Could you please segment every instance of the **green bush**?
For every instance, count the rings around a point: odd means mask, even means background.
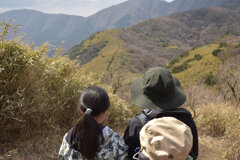
[[[183,53],[178,57],[182,58],[187,57],[189,54],[189,52],[187,51]]]
[[[212,55],[214,56],[218,56],[218,54],[224,50],[221,49],[216,49],[212,51]]]
[[[0,141],[7,140],[23,136],[28,137],[28,135],[43,131],[52,126],[59,127],[70,126],[76,119],[76,117],[72,116],[75,111],[77,99],[79,98],[80,92],[84,87],[97,83],[98,79],[94,77],[93,78],[85,77],[83,73],[78,68],[77,62],[72,61],[65,57],[57,56],[50,58],[46,56],[49,47],[45,44],[38,48],[34,48],[30,45],[25,44],[20,42],[19,38],[11,40],[7,38],[7,32],[2,31],[0,37],[1,37],[0,46],[0,95],[1,99],[0,104],[0,117],[1,137]],[[0,26],[6,30],[11,29],[11,25],[7,24],[3,24]]]
[[[175,64],[180,61],[178,57],[174,59],[167,65],[170,67],[171,67]]]
[[[187,69],[188,68],[188,64],[186,63],[181,64],[183,65],[176,66],[172,68],[172,73],[178,73],[183,71]]]
[[[212,86],[216,84],[216,80],[211,71],[204,79],[204,83],[207,85]]]
[[[5,31],[3,35],[1,33],[0,50],[0,122],[1,134],[0,141],[2,144],[13,141],[19,138],[29,138],[47,133],[50,130],[54,128],[64,132],[72,126],[79,118],[79,114],[76,112],[78,99],[82,90],[83,89],[89,86],[95,85],[100,83],[102,76],[94,73],[89,73],[85,74],[79,67],[78,62],[73,61],[66,57],[58,56],[48,58],[46,55],[49,47],[45,44],[38,48],[34,48],[30,45],[22,43],[17,38],[12,40],[6,39]],[[115,95],[110,94],[111,106],[109,117],[106,123],[117,128],[128,122],[128,119],[132,111],[131,111],[126,107],[130,106]],[[10,24],[5,28],[3,24],[3,28],[9,29]]]
[[[200,54],[196,54],[193,59],[198,61],[202,59],[202,56]]]
[[[183,71],[187,69],[188,67],[188,63],[194,61],[194,60],[198,60],[198,61],[202,59],[202,56],[199,54],[197,54],[193,57],[195,58],[191,58],[184,61],[183,64],[179,65],[180,66],[175,66],[172,68],[172,72],[174,73],[178,73]],[[179,58],[175,58],[174,60],[169,63],[170,68],[172,66],[179,61]],[[185,52],[182,56],[185,56],[189,54],[189,52]]]
[[[224,41],[219,43],[219,48],[226,48],[228,45],[228,43]]]

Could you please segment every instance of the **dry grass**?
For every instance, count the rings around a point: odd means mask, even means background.
[[[204,144],[205,146],[208,142],[209,143],[208,148],[211,148],[218,156],[216,157],[221,157],[221,159],[234,160],[238,160],[240,156],[240,136],[239,138],[240,132],[240,116],[239,118],[240,113],[240,109],[237,107],[231,104],[227,103],[209,103],[198,108],[198,114],[201,114],[200,115],[196,120],[197,125],[199,132],[201,136],[205,141],[201,142],[202,146]],[[209,135],[211,137],[210,139],[206,139]]]

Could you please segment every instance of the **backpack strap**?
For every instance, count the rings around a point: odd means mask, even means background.
[[[148,158],[144,156],[142,152],[140,152],[138,156],[138,160],[150,160]]]
[[[149,160],[146,156],[145,157],[141,151],[140,151],[136,153],[133,157],[134,160]]]
[[[66,139],[67,142],[70,146],[71,144],[71,140],[72,134],[74,127],[70,129],[67,134]]]
[[[147,109],[144,109],[141,114],[138,114],[137,117],[141,122],[143,127],[149,120],[149,119],[147,115],[151,114],[151,110]]]

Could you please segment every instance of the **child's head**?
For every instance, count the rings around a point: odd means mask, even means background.
[[[107,93],[103,88],[95,86],[93,86],[85,89],[82,93],[80,98],[79,103],[80,110],[84,113],[88,110],[86,109],[90,109],[90,111],[93,117],[97,116],[102,113],[109,109],[110,101],[109,102],[109,97]]]
[[[107,93],[103,88],[95,86],[93,86],[85,89],[82,93],[79,101],[79,105],[80,111],[82,114],[81,118],[75,126],[73,132],[73,136],[72,145],[77,145],[77,149],[85,158],[90,159],[94,159],[95,155],[100,144],[103,143],[103,139],[101,123],[105,120],[106,115],[106,111],[109,109],[110,101],[109,103],[109,98]]]

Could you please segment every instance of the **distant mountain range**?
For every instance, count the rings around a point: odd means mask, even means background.
[[[103,31],[93,35],[80,44],[73,47],[69,51],[70,58],[79,59],[82,64],[86,64],[85,69],[99,72],[108,70],[110,63],[117,68],[127,68],[128,71],[135,72],[144,72],[147,68],[155,66],[164,65],[186,51],[205,45],[222,41],[227,37],[234,36],[240,36],[240,14],[234,11],[218,7],[206,7],[199,9],[172,14],[164,17],[159,17],[147,20],[127,28],[116,30]]]
[[[35,42],[37,46],[38,45],[42,43],[47,41],[51,44],[55,44],[60,41],[66,39],[66,37],[71,36],[71,32],[72,33],[77,29],[75,28],[79,26],[84,22],[85,18],[83,17],[77,16],[73,16],[58,14],[46,14],[36,11],[31,10],[27,10],[23,9],[25,10],[16,10],[10,11],[0,14],[0,21],[5,20],[10,23],[16,24],[20,24],[21,25],[20,30],[20,32],[26,33],[25,34],[24,38],[30,42]]]
[[[239,11],[240,1],[238,0],[176,0],[170,3],[168,3],[162,0],[129,0],[123,3],[104,9],[93,15],[88,17],[74,16],[58,14],[45,14],[37,11],[27,10],[18,10],[5,12],[0,14],[0,21],[5,20],[8,22],[14,22],[14,24],[20,24],[21,26],[20,32],[26,33],[25,40],[33,42],[37,45],[47,41],[51,44],[55,45],[59,44],[60,41],[65,40],[64,47],[69,47],[80,42],[88,37],[92,34],[96,32],[113,28],[121,28],[133,25],[144,20],[156,17],[163,16],[173,13],[194,9],[206,6],[219,6],[234,9]]]

